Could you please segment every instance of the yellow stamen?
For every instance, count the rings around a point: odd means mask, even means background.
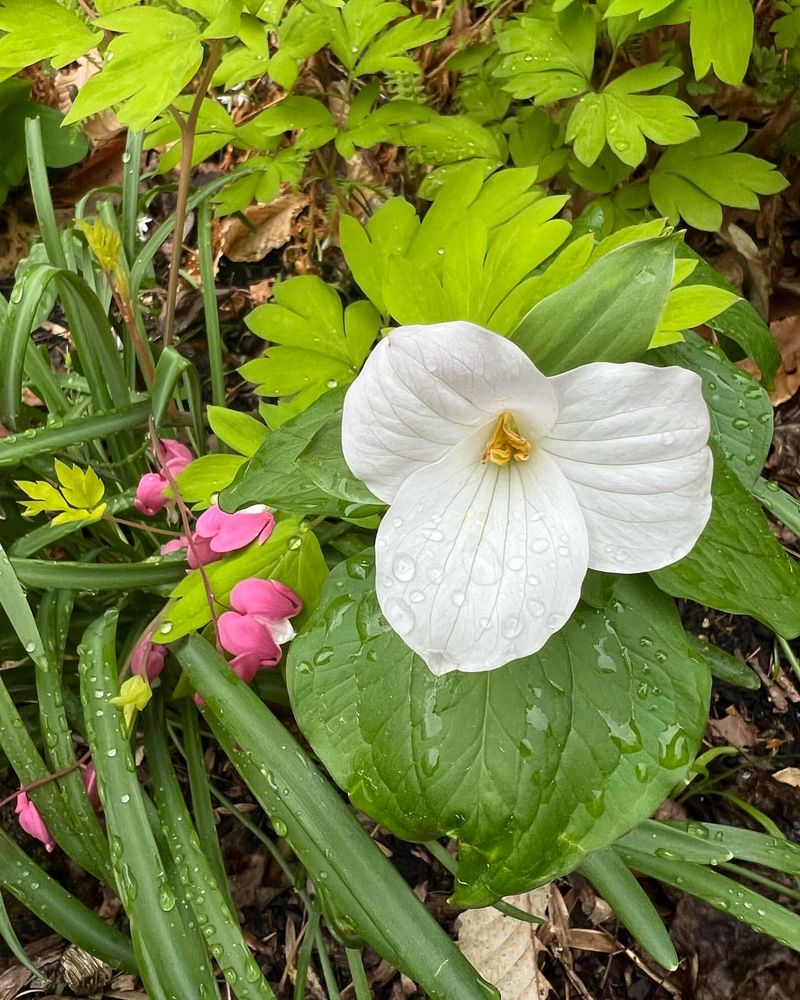
[[[499,417],[495,426],[494,432],[486,447],[481,460],[484,463],[488,461],[500,466],[506,466],[511,460],[522,461],[528,460],[531,450],[531,443],[519,433],[512,414],[506,410]]]

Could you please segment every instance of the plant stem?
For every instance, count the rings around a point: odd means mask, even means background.
[[[178,186],[172,251],[167,296],[163,343],[165,347],[170,345],[174,336],[175,313],[183,237],[190,187],[195,134],[201,108],[213,76],[219,64],[222,53],[221,40],[211,41],[209,58],[199,80],[197,92],[187,118],[172,106],[170,110],[181,132],[182,148],[180,174]]]
[[[796,677],[800,680],[800,665],[797,658],[786,639],[779,635],[776,636],[776,637]]]

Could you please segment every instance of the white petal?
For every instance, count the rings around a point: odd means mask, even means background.
[[[362,480],[380,499],[391,503],[402,483],[417,470],[438,460],[457,442],[468,436],[477,427],[492,423],[504,410],[512,412],[523,435],[539,438],[553,426],[556,414],[555,398],[548,381],[517,346],[505,338],[468,322],[398,327],[379,343],[345,396],[342,426],[342,445],[345,459],[353,474]]]
[[[588,559],[586,526],[571,488],[547,454],[536,448],[527,462],[513,462],[504,467],[479,461],[485,444],[485,427],[453,448],[444,459],[413,474],[403,485],[383,520],[376,541],[376,588],[380,605],[389,623],[438,675],[453,670],[472,672],[493,669],[539,649],[568,619],[578,601]]]
[[[550,453],[574,489],[589,530],[589,568],[618,573],[636,573],[660,568],[682,558],[694,545],[708,519],[711,508],[712,457],[708,446],[709,416],[697,375],[679,367],[661,368],[635,363],[620,365],[595,362],[550,379],[560,401],[557,422],[540,446]]]

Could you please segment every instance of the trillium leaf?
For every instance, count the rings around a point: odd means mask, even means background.
[[[327,567],[315,535],[295,518],[278,521],[269,539],[262,543],[254,542],[246,548],[205,567],[205,573],[215,598],[217,616],[229,609],[229,595],[234,586],[242,580],[252,577],[281,580],[303,599],[304,609],[299,621],[313,609],[318,599],[321,586],[327,574]],[[173,591],[160,628],[153,637],[160,643],[170,643],[208,624],[211,618],[204,582],[199,572],[194,570]]]
[[[709,522],[692,551],[677,563],[652,574],[657,585],[672,596],[687,598],[716,609],[735,614],[746,614],[762,622],[784,637],[791,638],[800,634],[800,568],[786,553],[772,533],[762,512],[712,441],[715,460],[714,478],[712,486],[713,505]]]
[[[524,317],[510,336],[546,375],[551,375],[595,361],[624,362],[639,358],[644,354],[658,326],[672,283],[675,253],[680,241],[678,236],[641,240],[621,247],[605,255],[574,281],[538,302]]]
[[[732,469],[748,491],[753,487],[766,460],[772,438],[773,412],[771,401],[765,390],[746,372],[731,363],[719,348],[707,343],[695,334],[688,334],[685,342],[651,352],[647,357],[665,365],[679,365],[694,371],[702,378],[703,394],[711,415],[712,435]]]
[[[641,578],[623,579],[608,610],[595,610],[581,604],[572,619],[540,653],[487,673],[434,676],[384,622],[374,592],[371,554],[364,553],[335,568],[324,590],[320,606],[292,647],[287,668],[291,698],[301,728],[337,782],[346,789],[357,806],[407,840],[423,840],[446,835],[461,839],[457,900],[466,905],[483,905],[505,894],[523,891],[575,867],[586,853],[606,846],[648,816],[683,774],[700,741],[707,705],[710,678],[703,662],[691,655],[674,606]]]

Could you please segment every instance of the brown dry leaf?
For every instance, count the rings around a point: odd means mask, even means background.
[[[298,194],[284,193],[267,204],[258,204],[247,207],[239,214],[245,217],[246,222],[237,215],[226,218],[214,224],[213,244],[215,253],[215,263],[223,255],[236,262],[253,262],[261,260],[272,250],[283,246],[291,239],[293,223],[297,216],[308,204],[307,197]]]
[[[769,394],[775,408],[793,397],[800,386],[800,316],[790,316],[770,323],[770,329],[780,352],[782,360],[775,379],[775,390]],[[746,359],[739,363],[741,367],[755,375],[761,374],[752,360]]]
[[[800,768],[794,767],[787,767],[771,775],[772,779],[781,783],[795,788],[800,787]]]
[[[253,283],[249,286],[249,295],[252,306],[255,306],[263,304],[270,300],[272,296],[272,287],[275,280],[267,278]]]
[[[537,957],[542,945],[536,939],[536,926],[503,914],[492,907],[462,912],[457,921],[458,943],[465,956],[485,979],[497,987],[503,1000],[545,1000],[551,988],[538,969]],[[548,896],[547,887],[541,887],[531,892],[509,897],[505,901],[528,913],[540,915],[545,912]]]
[[[711,719],[708,723],[708,728],[715,737],[737,748],[744,748],[752,746],[757,740],[759,733],[755,725],[746,721],[734,706],[728,706],[725,717],[721,719]]]

